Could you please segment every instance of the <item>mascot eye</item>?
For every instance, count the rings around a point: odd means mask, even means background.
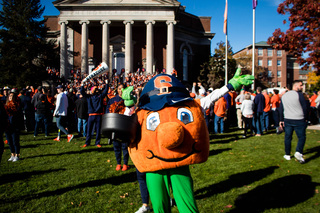
[[[187,124],[193,122],[193,117],[192,113],[189,109],[183,108],[179,108],[177,112],[177,118],[185,124]]]
[[[148,114],[146,125],[147,123],[147,130],[155,131],[155,130],[160,123],[160,119],[159,114],[158,112],[155,112],[151,113],[149,116]]]

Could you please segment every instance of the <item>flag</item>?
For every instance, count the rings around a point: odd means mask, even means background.
[[[255,9],[257,5],[257,1],[259,0],[254,0],[252,1],[253,3],[253,9]]]
[[[227,18],[228,14],[227,16],[228,10],[228,5],[227,0],[226,1],[225,9],[224,16],[224,25],[223,30],[224,34],[227,34]]]

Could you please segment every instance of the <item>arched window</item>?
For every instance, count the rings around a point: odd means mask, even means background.
[[[182,63],[183,71],[182,69],[183,75],[183,81],[188,81],[189,79],[188,75],[189,71],[189,64],[191,60],[191,57],[193,54],[191,46],[190,46],[187,41],[180,46],[180,53],[182,57]]]
[[[183,79],[184,81],[188,81],[188,52],[185,48],[183,51]]]

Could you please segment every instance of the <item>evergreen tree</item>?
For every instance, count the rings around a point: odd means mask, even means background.
[[[225,43],[221,41],[216,45],[218,46],[215,50],[214,55],[209,58],[209,61],[201,65],[200,75],[198,79],[205,87],[209,87],[218,88],[224,85],[225,83]],[[236,70],[236,62],[232,57],[233,53],[232,48],[228,41],[228,80],[230,80],[235,72]]]
[[[0,46],[0,61],[1,77],[0,81],[1,85],[17,86],[21,87],[31,84],[39,84],[46,76],[45,65],[48,53],[53,53],[53,43],[48,43],[45,38],[47,30],[44,24],[45,20],[41,20],[41,16],[44,10],[40,3],[40,0],[7,0],[1,2],[2,10],[0,13],[0,37],[1,41]]]

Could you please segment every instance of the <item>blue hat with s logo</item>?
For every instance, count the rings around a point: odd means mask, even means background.
[[[156,111],[160,110],[166,106],[164,105],[170,105],[168,106],[174,105],[180,102],[190,100],[194,100],[190,96],[189,92],[186,88],[177,78],[167,74],[159,74],[148,81],[143,90],[140,97],[139,102],[139,107],[146,110]]]

